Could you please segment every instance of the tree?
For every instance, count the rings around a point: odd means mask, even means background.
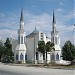
[[[47,52],[52,52],[50,51],[55,50],[53,46],[55,45],[49,41],[50,42],[47,42],[45,47],[46,49],[46,65],[47,63]]]
[[[1,59],[4,53],[5,49],[5,47],[1,45],[0,46],[0,62],[1,60]]]
[[[7,38],[5,43],[4,44],[5,49],[3,57],[3,62],[9,62],[13,61],[13,55],[14,55],[12,51],[12,44],[11,46],[9,38]]]
[[[45,60],[45,42],[43,41],[39,41],[38,44],[38,51],[42,53],[43,55],[43,60]]]
[[[38,51],[42,52],[40,53],[45,53],[45,42],[43,41],[39,41],[38,44]]]
[[[52,43],[50,41],[45,44],[45,42],[44,41],[40,41],[38,42],[38,51],[40,51],[44,56],[45,57],[45,53],[46,53],[46,64],[47,64],[47,52],[50,52],[51,50],[54,50],[53,46],[55,45]],[[45,58],[44,59],[45,59]]]
[[[63,60],[73,61],[75,58],[75,46],[69,41],[67,41],[62,48],[62,54]]]

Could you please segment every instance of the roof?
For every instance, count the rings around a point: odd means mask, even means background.
[[[35,26],[35,30],[33,32],[26,36],[26,38],[34,38],[39,32],[36,28]]]
[[[25,37],[27,38],[33,38],[38,34],[36,33],[30,33],[30,34]]]

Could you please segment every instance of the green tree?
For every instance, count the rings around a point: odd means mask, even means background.
[[[54,50],[54,46],[53,48],[54,44],[50,42],[50,41],[45,44],[45,42],[43,41],[39,41],[38,44],[38,51],[40,51],[43,55],[45,60],[45,52],[46,54],[46,65],[47,63],[47,52],[51,52],[49,51]]]
[[[45,42],[43,41],[39,41],[38,44],[38,51],[42,53],[43,55],[43,60],[45,60]]]
[[[1,45],[0,46],[0,62],[1,60],[1,59],[4,53],[5,49],[5,47]]]
[[[67,41],[62,48],[62,54],[63,60],[73,61],[75,58],[75,46],[69,41]]]
[[[47,52],[51,52],[52,50],[56,50],[54,48],[54,44],[49,41],[50,42],[47,42],[45,47],[46,49],[46,65],[47,63]]]
[[[45,53],[45,42],[43,41],[39,41],[38,44],[38,51],[42,52],[40,53]]]
[[[7,38],[5,43],[4,44],[5,49],[3,57],[3,62],[9,62],[13,61],[13,55],[14,55],[12,51],[12,44],[11,46],[9,38]]]

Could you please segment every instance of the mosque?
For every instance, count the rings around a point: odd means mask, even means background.
[[[57,26],[56,25],[55,14],[53,9],[53,17],[52,28],[51,35],[51,39],[46,36],[45,33],[38,31],[36,27],[35,27],[34,31],[29,34],[30,35],[25,35],[24,25],[23,10],[22,8],[21,12],[20,23],[20,28],[18,30],[18,40],[14,40],[12,44],[12,50],[14,53],[14,62],[17,63],[24,63],[29,62],[37,64],[40,63],[45,63],[45,59],[46,59],[42,53],[37,51],[38,45],[38,41],[44,41],[46,43],[49,41],[55,44],[54,45],[55,50],[51,50],[53,51],[47,53],[47,63],[53,62],[56,63],[61,63],[60,59],[61,61],[61,53],[60,42],[60,38],[58,32],[56,28]]]

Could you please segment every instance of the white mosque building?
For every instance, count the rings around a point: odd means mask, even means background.
[[[48,52],[47,55],[47,63],[53,62],[58,63],[60,63],[61,57],[61,53],[60,42],[60,38],[58,34],[58,32],[56,28],[56,24],[54,10],[53,13],[53,17],[52,28],[51,35],[51,39],[46,36],[45,33],[41,32],[36,29],[36,26],[34,30],[34,31],[30,33],[30,34],[26,36],[24,30],[24,24],[23,13],[23,9],[21,12],[20,23],[20,27],[18,31],[18,40],[14,40],[12,44],[12,50],[14,53],[14,59],[15,63],[24,63],[29,62],[37,64],[38,63],[44,63],[45,62],[45,58],[42,53],[37,51],[38,45],[38,41],[44,41],[46,44],[49,40],[50,41],[55,44],[54,45],[55,50],[51,51],[53,52]]]

